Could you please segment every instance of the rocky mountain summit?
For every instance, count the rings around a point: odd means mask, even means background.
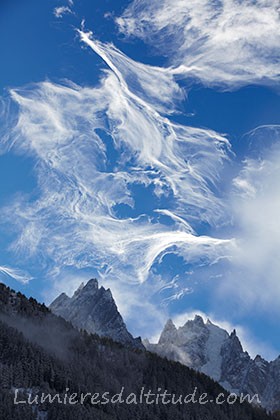
[[[248,353],[244,351],[235,330],[230,334],[226,331],[213,323],[208,319],[206,323],[201,316],[196,315],[193,320],[188,320],[182,327],[176,328],[172,320],[168,320],[162,332],[159,340],[157,344],[152,344],[145,340],[144,344],[148,350],[154,352],[171,360],[178,361],[187,366],[195,369],[208,375],[212,378],[217,381],[225,388],[231,392],[242,393],[253,395],[258,394],[262,406],[270,410],[279,409],[280,403],[280,356],[275,361],[269,362],[265,360],[258,354],[253,360]]]
[[[83,329],[90,333],[94,333],[104,337],[109,337],[116,341],[129,346],[133,348],[144,349],[143,345],[140,338],[134,338],[128,331],[122,317],[119,312],[111,293],[110,289],[105,289],[103,286],[99,287],[97,279],[90,279],[85,286],[82,282],[71,298],[64,293],[60,295],[51,303],[50,308],[53,313],[62,317],[73,324],[72,325],[80,329]]]
[[[206,374],[219,383],[230,392],[254,395],[257,394],[262,406],[269,410],[273,411],[280,408],[280,357],[270,363],[258,355],[253,360],[248,353],[244,351],[235,330],[231,334],[213,323],[208,319],[206,323],[201,316],[197,315],[193,320],[189,320],[181,327],[177,328],[172,320],[168,320],[157,344],[152,344],[147,340],[143,341],[146,349],[170,360],[177,361],[187,366]],[[108,337],[129,347],[139,349],[145,349],[140,338],[135,338],[129,333],[113,299],[110,289],[99,287],[97,279],[91,279],[86,285],[81,284],[71,298],[63,293],[55,299],[50,308],[53,313],[62,317],[79,329],[83,329],[91,333],[95,333],[102,337]]]

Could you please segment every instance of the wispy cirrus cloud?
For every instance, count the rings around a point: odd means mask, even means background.
[[[38,186],[37,198],[17,197],[14,203],[3,211],[7,221],[14,212],[19,216],[12,222],[18,233],[17,239],[10,246],[18,255],[43,259],[50,269],[69,267],[95,267],[106,272],[107,278],[124,278],[128,281],[146,282],[154,264],[160,263],[161,257],[170,251],[181,256],[189,263],[199,261],[208,264],[229,253],[229,249],[233,246],[232,240],[198,235],[195,225],[202,222],[217,224],[224,214],[223,204],[215,192],[219,178],[219,172],[227,158],[228,140],[214,131],[190,127],[172,122],[165,114],[176,109],[176,101],[181,92],[173,77],[163,70],[134,62],[111,45],[103,44],[92,39],[90,33],[80,32],[81,39],[101,57],[108,66],[97,87],[80,87],[70,82],[64,85],[45,82],[11,92],[11,98],[18,107],[17,122],[11,128],[11,136],[4,141],[12,146],[14,151],[32,156],[37,163],[35,168]],[[122,216],[117,212],[118,205],[125,205],[138,211],[132,187],[140,184],[151,191],[154,207],[148,215],[140,213],[133,217]],[[164,93],[161,99],[157,99],[158,88]],[[113,151],[116,160],[110,159]]]
[[[279,2],[274,0],[241,1],[235,0],[224,0],[211,2],[207,0],[199,0],[192,2],[182,0],[175,3],[169,0],[151,2],[134,0],[116,21],[121,32],[127,36],[138,37],[151,45],[154,49],[164,53],[167,63],[166,71],[174,77],[182,77],[194,82],[200,81],[207,86],[213,86],[224,89],[234,89],[250,84],[270,85],[277,89],[280,81],[280,23]],[[278,186],[280,157],[279,152],[279,126],[265,126],[252,131],[248,137],[248,147],[245,155],[237,157],[240,173],[233,181],[233,188],[229,190],[229,196],[225,201],[228,208],[229,224],[236,239],[236,247],[232,255],[230,270],[221,277],[220,297],[223,302],[226,296],[231,299],[234,306],[238,301],[244,312],[258,303],[258,307],[266,310],[270,308],[277,312],[280,293],[278,274],[280,269],[277,256],[277,249],[279,249],[278,226],[279,201]]]
[[[126,143],[137,155],[138,162],[142,165],[150,166],[155,169],[168,180],[168,186],[177,199],[176,206],[179,216],[188,200],[188,218],[192,212],[190,205],[195,213],[198,210],[200,220],[212,219],[212,223],[218,219],[223,211],[221,202],[212,191],[220,176],[220,171],[228,157],[228,152],[230,145],[227,138],[212,130],[202,129],[174,123],[164,115],[175,111],[175,104],[182,94],[172,75],[163,69],[143,65],[135,62],[127,57],[110,45],[101,43],[91,38],[91,33],[80,32],[81,39],[101,57],[116,76],[121,89],[116,97],[118,102],[111,102],[110,111],[112,120],[126,121],[126,126],[119,124],[119,132]],[[157,186],[160,194],[161,177],[158,177]],[[184,205],[180,206],[181,199]],[[126,101],[121,101],[123,97]],[[202,213],[199,209],[203,208]]]
[[[226,88],[234,88],[253,83],[267,84],[279,82],[280,46],[280,17],[278,0],[221,0],[217,1],[203,0],[188,1],[180,0],[175,3],[171,0],[158,1],[140,0],[134,0],[116,21],[121,31],[128,36],[136,36],[151,44],[154,48],[160,50],[167,58],[172,73],[182,77],[186,77],[199,80],[206,85],[214,85]]]
[[[266,242],[272,234],[274,247],[278,247],[277,222],[272,230],[266,229],[265,220],[261,215],[251,218],[252,206],[258,205],[264,213],[273,193],[266,185],[278,178],[277,160],[269,153],[260,160],[249,154],[239,175],[234,181],[234,200],[228,199],[219,190],[221,173],[229,158],[230,145],[226,137],[210,129],[202,129],[174,122],[175,115],[185,94],[176,81],[183,77],[210,85],[231,89],[250,83],[274,83],[279,81],[279,25],[276,2],[223,0],[219,2],[194,1],[133,2],[117,22],[124,34],[137,36],[160,48],[168,60],[167,67],[149,66],[132,60],[111,44],[105,44],[95,39],[91,32],[78,31],[81,41],[102,59],[104,67],[96,86],[81,87],[69,81],[61,84],[42,82],[10,91],[10,101],[5,100],[1,120],[1,153],[9,151],[33,157],[37,186],[33,195],[18,195],[10,205],[1,209],[1,218],[13,226],[14,239],[8,249],[15,257],[41,266],[45,276],[52,278],[54,288],[58,290],[58,283],[63,284],[63,275],[80,268],[95,268],[104,282],[111,287],[124,316],[144,331],[151,319],[157,318],[157,325],[163,323],[168,309],[160,310],[151,299],[153,292],[169,303],[190,292],[186,279],[176,277],[178,266],[172,280],[155,275],[153,268],[161,264],[167,254],[179,255],[195,271],[214,265],[225,258],[231,259],[234,278],[224,277],[221,289],[222,297],[242,295],[253,304],[259,295],[263,303],[272,302],[269,290],[261,296],[266,266],[270,266],[270,287],[274,286],[278,298],[277,260],[268,253],[262,255],[261,234],[256,240],[255,231],[263,233]],[[226,231],[225,239],[200,233],[206,226],[212,228],[231,221],[234,217],[241,222],[231,229],[238,238],[235,242]],[[148,212],[143,211],[133,188],[140,185],[145,191],[145,198],[152,203]],[[71,11],[69,4],[57,9],[57,17]],[[69,282],[69,291],[77,282],[74,273]],[[256,260],[260,270],[256,278],[254,269]],[[250,263],[244,272],[245,256]],[[204,275],[208,278],[213,273],[206,269]],[[267,198],[260,195],[265,189]],[[270,220],[277,220],[273,212]]]
[[[26,284],[33,278],[29,275],[29,274],[24,271],[19,269],[6,266],[0,266],[0,274],[7,276],[21,283]]]
[[[54,16],[57,18],[61,18],[66,14],[74,14],[73,8],[74,6],[74,1],[72,0],[68,0],[66,1],[67,5],[59,6],[55,7],[53,11]]]
[[[53,12],[56,18],[61,18],[66,14],[71,14],[73,13],[72,9],[68,6],[58,6],[60,7],[56,7]],[[73,4],[69,3],[71,7],[71,5]]]

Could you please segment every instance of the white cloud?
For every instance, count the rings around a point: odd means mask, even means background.
[[[212,191],[211,185],[217,183],[219,171],[227,157],[226,150],[228,143],[226,139],[213,131],[193,128],[173,123],[160,113],[164,102],[153,101],[156,86],[162,86],[170,101],[179,89],[173,79],[159,72],[159,79],[143,65],[130,60],[113,47],[94,42],[87,34],[81,33],[82,39],[103,58],[111,70],[107,71],[97,88],[82,88],[70,83],[66,86],[45,82],[24,89],[11,91],[11,96],[19,108],[18,119],[9,139],[15,151],[33,156],[37,163],[36,168],[40,197],[30,204],[27,197],[18,198],[5,212],[7,218],[16,211],[18,218],[13,223],[18,229],[19,235],[11,248],[29,256],[39,254],[57,267],[73,266],[84,267],[106,265],[111,268],[110,275],[119,278],[136,279],[141,282],[146,280],[154,263],[171,248],[189,262],[200,260],[201,256],[209,263],[228,253],[233,241],[197,235],[191,223],[196,220],[216,223],[223,214],[222,204]],[[168,210],[155,208],[154,215],[140,215],[134,218],[118,218],[113,207],[121,202],[133,207],[135,198],[131,195],[130,185],[141,182],[144,186],[155,185],[157,194],[166,193],[174,195],[172,205]],[[111,169],[105,136],[111,136],[111,144],[118,156],[115,166]],[[169,226],[160,222],[160,212],[173,221]],[[133,75],[141,87],[141,93],[131,81]]]
[[[279,82],[280,44],[280,17],[278,0],[223,0],[219,1],[201,0],[180,0],[175,2],[171,0],[156,1],[142,0],[134,0],[117,20],[120,30],[128,36],[136,36],[150,43],[169,59],[172,73],[177,75],[201,80],[204,84],[232,88],[251,83],[258,83],[262,84]]]
[[[0,274],[10,277],[19,282],[23,284],[27,284],[32,278],[30,275],[22,270],[19,269],[6,266],[0,266]]]
[[[70,7],[67,6],[59,6],[61,7],[56,7],[53,12],[56,18],[61,18],[66,14],[72,14],[73,12]],[[69,3],[70,6],[74,5],[73,4],[73,2],[71,0]]]
[[[231,273],[226,275],[219,292],[222,299],[227,299],[230,295],[231,301],[238,299],[241,311],[255,310],[270,313],[274,316],[279,313],[280,285],[279,277],[280,267],[279,253],[280,245],[280,221],[279,217],[280,211],[280,126],[268,126],[259,128],[250,133],[248,140],[248,146],[243,168],[233,182],[234,190],[231,195],[231,204],[235,220],[236,242],[236,251],[233,255]]]
[[[18,113],[8,120],[9,137],[5,137],[5,147],[9,146],[14,152],[31,156],[37,164],[34,169],[37,180],[36,199],[26,196],[17,196],[12,204],[1,210],[3,219],[11,224],[17,236],[9,248],[23,261],[42,265],[46,277],[52,277],[52,291],[60,283],[65,287],[64,273],[72,269],[94,268],[106,276],[106,285],[110,285],[125,320],[142,334],[152,320],[156,318],[155,329],[163,318],[164,308],[152,304],[152,296],[166,281],[160,279],[157,287],[151,287],[151,268],[162,261],[163,256],[171,251],[181,256],[189,263],[210,264],[231,252],[233,241],[197,234],[195,226],[202,222],[216,224],[225,217],[223,203],[214,191],[218,188],[220,170],[228,159],[227,152],[229,145],[227,139],[214,131],[189,127],[172,122],[166,115],[175,111],[181,92],[173,77],[160,69],[134,62],[111,45],[95,42],[88,33],[80,32],[82,40],[102,58],[108,67],[96,87],[81,87],[69,82],[63,85],[46,82],[11,91],[11,100],[17,105]],[[154,211],[133,217],[119,217],[115,206],[120,204],[138,208],[131,187],[140,183],[146,188],[151,187],[154,202],[163,197],[161,207],[154,206]],[[179,298],[187,287],[183,284],[181,289],[170,289],[171,298]],[[139,300],[138,284],[142,282],[141,293],[146,299]],[[157,99],[158,88],[164,95]],[[75,278],[66,290],[76,284]],[[111,162],[112,149],[116,158]]]
[[[236,88],[244,83],[275,81],[279,79],[279,30],[273,2],[258,1],[258,8],[251,2],[223,1],[215,12],[211,4],[204,0],[192,2],[180,1],[176,3],[164,0],[164,5],[154,2],[135,2],[118,21],[124,32],[142,37],[169,46],[170,68],[152,67],[133,61],[112,45],[96,41],[89,32],[79,31],[80,39],[102,58],[107,67],[96,87],[81,87],[69,82],[63,85],[45,82],[11,91],[11,99],[19,110],[7,109],[11,114],[7,120],[3,110],[6,132],[1,144],[3,152],[9,148],[15,152],[32,156],[36,162],[35,169],[38,187],[36,197],[18,196],[12,204],[1,210],[3,219],[11,221],[18,235],[9,248],[19,256],[39,261],[56,278],[68,267],[83,268],[94,267],[104,274],[126,319],[132,318],[131,308],[139,307],[139,312],[155,316],[161,322],[163,318],[149,300],[140,302],[137,293],[129,288],[136,283],[143,283],[148,291],[152,267],[171,251],[183,257],[187,263],[203,265],[212,264],[230,255],[235,255],[234,265],[242,272],[247,258],[249,262],[248,276],[240,283],[240,272],[232,282],[223,283],[224,293],[235,295],[242,294],[254,304],[258,296],[263,303],[269,303],[280,293],[276,275],[278,267],[275,252],[278,246],[276,213],[268,203],[273,202],[278,212],[278,202],[274,195],[278,188],[278,154],[261,161],[248,159],[243,171],[234,183],[239,192],[233,205],[242,231],[237,250],[234,240],[197,235],[197,228],[202,222],[214,227],[227,219],[227,204],[218,193],[221,170],[228,158],[229,143],[225,137],[211,130],[195,128],[173,122],[172,115],[177,111],[184,94],[176,82],[176,77],[181,75],[199,78],[203,83]],[[135,198],[130,187],[139,183],[154,188],[154,198],[168,197],[167,206],[155,207],[153,212],[132,217],[119,217],[115,207],[120,204],[136,207]],[[270,287],[263,290],[263,277],[270,274]],[[268,229],[264,215],[268,212],[273,226]],[[172,290],[171,299],[179,297],[182,290]],[[264,255],[260,244],[263,238],[267,247]],[[259,216],[253,213],[256,205],[261,209]],[[110,149],[114,151],[116,161],[111,161]],[[147,316],[137,321],[147,324]],[[205,10],[205,14],[197,14],[196,10]],[[72,279],[68,286],[76,284],[76,279]],[[258,195],[264,188],[266,196]],[[258,268],[258,278],[254,269],[256,263]],[[162,222],[162,216],[168,219],[168,223]],[[265,25],[269,21],[269,34]],[[270,293],[274,285],[274,298]],[[145,33],[146,26],[151,32]]]
[[[168,69],[143,64],[132,60],[111,44],[104,44],[93,38],[92,32],[78,31],[82,41],[86,44],[100,56],[116,76],[124,93],[131,99],[137,103],[139,107],[145,109],[157,117],[157,110],[169,114],[174,113],[174,106],[180,102],[184,97],[184,92],[175,81],[173,76]]]
[[[108,114],[110,120],[123,122],[118,126],[119,134],[133,152],[137,154],[139,164],[157,169],[161,175],[157,177],[157,186],[164,184],[166,179],[170,188],[177,199],[177,215],[190,216],[190,207],[185,215],[186,201],[194,208],[203,208],[203,212],[199,212],[199,217],[217,221],[223,212],[222,203],[212,192],[210,185],[214,186],[219,178],[219,171],[228,157],[226,152],[230,145],[226,138],[211,130],[202,129],[176,124],[162,115],[159,111],[166,113],[174,111],[174,98],[178,97],[179,89],[173,78],[161,69],[143,65],[126,57],[112,46],[92,40],[91,33],[80,32],[82,41],[91,47],[106,63],[116,76],[118,81],[118,87],[110,86],[111,90],[116,90],[115,94],[111,101]]]

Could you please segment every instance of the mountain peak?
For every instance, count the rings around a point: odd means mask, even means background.
[[[94,291],[94,292],[99,289],[99,287],[98,280],[94,278],[93,278],[89,280],[83,288],[83,291],[87,292]]]
[[[177,331],[175,324],[174,324],[172,319],[171,318],[167,320],[165,327],[165,329],[176,329]]]
[[[96,288],[97,288],[99,287],[98,282],[99,281],[95,278],[93,278],[89,280],[86,285],[89,286]]]
[[[79,293],[83,290],[84,286],[84,285],[83,281],[80,285],[75,291],[73,295],[73,297],[79,295]]]
[[[203,328],[207,325],[204,322],[203,318],[199,315],[197,313],[193,319],[188,319],[183,326],[178,329],[188,330],[187,331],[191,328]]]
[[[79,329],[84,329],[90,333],[94,333],[102,336],[109,337],[116,341],[123,343],[135,348],[144,349],[140,339],[134,339],[127,329],[114,300],[110,289],[106,289],[102,286],[99,288],[97,279],[90,279],[84,286],[83,282],[75,292],[72,298],[70,298],[64,294],[60,295],[49,307],[55,314],[63,317]]]
[[[162,332],[159,340],[159,344],[163,344],[168,342],[172,342],[176,339],[177,335],[177,329],[172,320],[170,319],[168,319]]]
[[[234,330],[232,331],[230,336],[232,337],[236,337],[237,336],[236,331],[236,329],[232,329]]]
[[[52,307],[55,312],[56,308],[61,308],[65,306],[68,302],[70,299],[66,294],[66,293],[62,292],[52,303]]]
[[[259,357],[253,361],[248,354],[243,349],[235,330],[230,334],[219,326],[212,323],[209,318],[205,324],[203,319],[200,315],[196,315],[193,320],[187,320],[185,324],[177,329],[171,320],[168,320],[164,328],[157,344],[152,344],[145,342],[146,348],[170,359],[178,361],[190,367],[200,371],[208,375],[219,382],[229,390],[238,389],[239,386],[249,380],[252,387],[260,382],[263,374],[267,371],[267,362]],[[253,372],[246,376],[249,371]]]
[[[204,322],[203,318],[199,315],[195,315],[194,322],[195,323],[201,325],[205,326],[203,325],[205,325]]]

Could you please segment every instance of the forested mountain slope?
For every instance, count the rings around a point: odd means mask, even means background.
[[[113,403],[93,405],[87,399],[84,404],[68,405],[56,403],[51,404],[45,403],[32,409],[28,404],[13,405],[14,388],[21,388],[22,392],[31,392],[34,396],[42,392],[65,395],[65,390],[69,389],[68,393],[100,393],[109,392],[111,396],[124,389],[123,398],[134,392],[139,397],[142,388],[156,392],[160,388],[178,396],[192,393],[196,387],[198,396],[205,392],[213,401],[220,392],[225,392],[218,384],[206,376],[176,362],[169,361],[149,352],[130,349],[109,339],[103,338],[76,330],[69,323],[53,314],[43,305],[37,303],[34,299],[25,297],[0,284],[0,375],[1,379],[0,394],[0,418],[9,420],[41,418],[52,420],[85,420],[89,419],[106,420],[154,420],[267,420],[271,417],[259,408],[254,408],[247,403],[223,404],[208,403],[203,405],[195,404],[137,404]],[[27,398],[24,394],[20,397],[24,400]]]

